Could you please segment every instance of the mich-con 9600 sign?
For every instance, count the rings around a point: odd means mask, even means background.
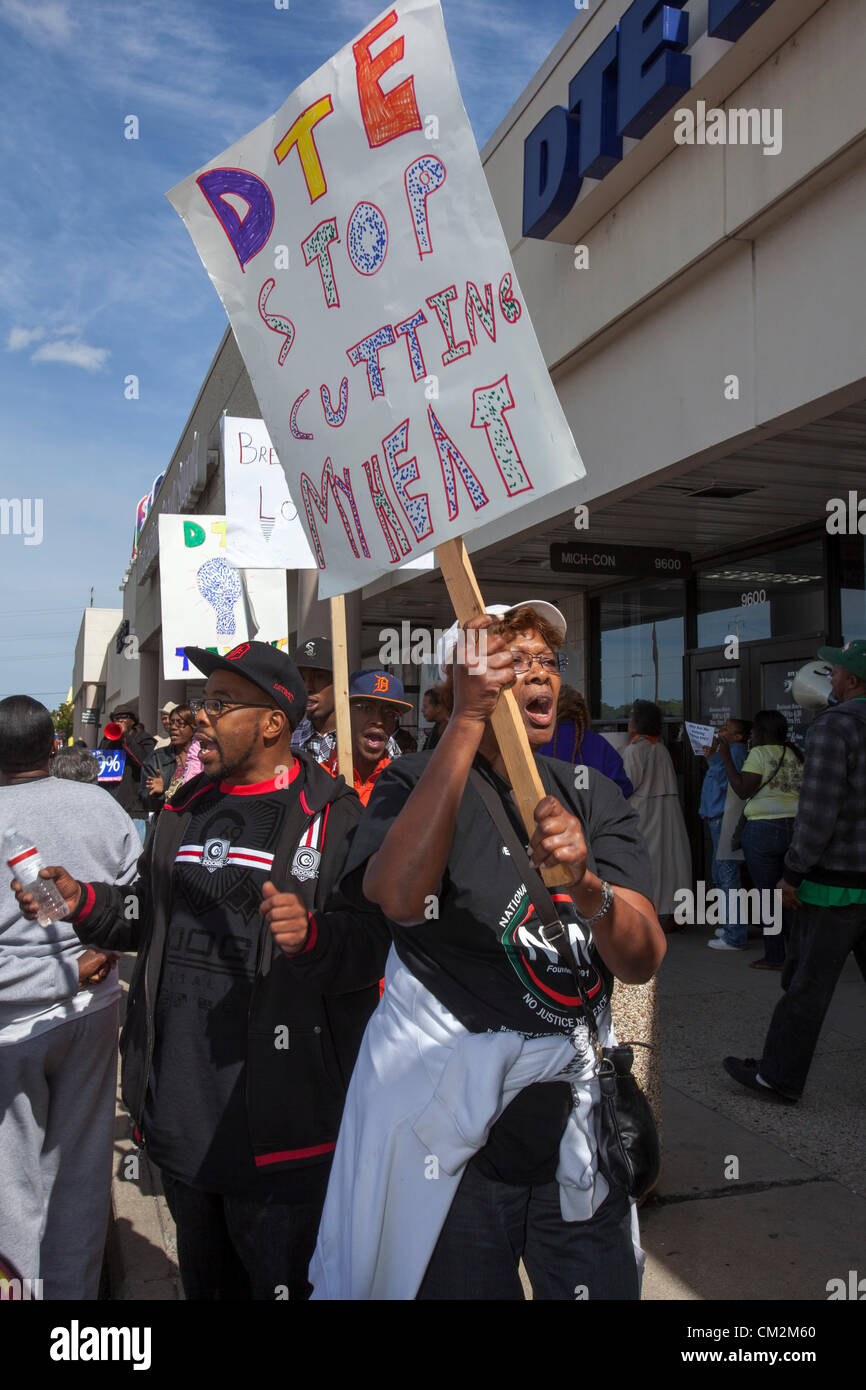
[[[550,565],[553,572],[583,573],[602,576],[621,577],[645,576],[687,578],[691,573],[691,558],[688,553],[672,549],[595,543],[571,542],[552,544],[550,550]]]

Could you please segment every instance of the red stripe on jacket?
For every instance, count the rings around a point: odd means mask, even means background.
[[[336,1140],[308,1148],[283,1151],[256,1156],[255,1161],[256,1166],[260,1167],[275,1163],[316,1156],[333,1151],[336,1147]]]

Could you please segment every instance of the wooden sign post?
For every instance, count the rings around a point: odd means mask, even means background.
[[[330,598],[330,613],[334,669],[333,670],[338,769],[350,788],[354,786],[354,778],[350,710],[348,696],[348,649],[346,623],[345,596],[341,594]]]
[[[529,743],[521,714],[511,690],[503,690],[492,714],[491,721],[520,813],[529,838],[535,831],[534,808],[547,794],[539,775]],[[436,556],[458,620],[462,624],[474,617],[484,615],[486,610],[463,539],[459,538],[437,546]],[[564,866],[543,870],[543,878],[548,887],[566,885],[572,877]]]

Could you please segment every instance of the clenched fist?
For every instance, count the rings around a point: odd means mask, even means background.
[[[580,883],[586,873],[587,849],[579,819],[564,809],[556,798],[550,795],[539,802],[534,811],[536,827],[529,844],[531,863],[539,870],[562,865],[570,872],[572,886]]]
[[[259,910],[266,920],[276,943],[286,956],[293,956],[304,950],[309,934],[309,915],[301,898],[294,892],[279,892],[271,881],[267,881],[262,885],[263,899]]]

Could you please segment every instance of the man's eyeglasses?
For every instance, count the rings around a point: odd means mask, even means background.
[[[274,710],[276,706],[260,702],[246,702],[228,701],[217,698],[209,699],[191,699],[188,703],[194,716],[203,710],[209,718],[217,719],[230,710],[238,708],[264,708]]]
[[[515,675],[523,675],[529,672],[533,664],[537,663],[546,674],[561,674],[567,667],[567,658],[561,654],[553,656],[539,656],[512,649],[511,653]]]

